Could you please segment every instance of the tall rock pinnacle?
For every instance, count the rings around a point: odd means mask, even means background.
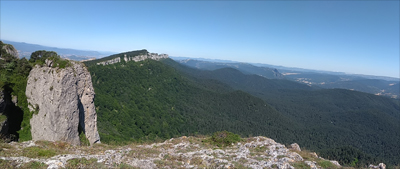
[[[97,129],[97,116],[94,104],[94,98],[95,94],[93,88],[90,74],[83,64],[71,61],[72,66],[64,68],[52,67],[52,60],[46,60],[46,66],[41,67],[37,65],[33,68],[29,75],[26,90],[26,94],[28,101],[30,110],[35,112],[30,120],[32,137],[33,140],[64,141],[76,145],[80,144],[78,128],[84,132],[91,145],[101,141]]]

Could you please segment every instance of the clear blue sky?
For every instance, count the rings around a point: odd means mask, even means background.
[[[166,53],[172,56],[197,57],[232,60],[246,62],[263,63],[286,66],[351,73],[399,77],[399,1],[288,1],[284,2],[274,1],[223,1],[215,2],[209,1],[171,2],[154,1],[150,2],[138,1],[32,1],[1,1],[1,39],[65,48],[120,52],[142,49],[147,49],[151,52]]]

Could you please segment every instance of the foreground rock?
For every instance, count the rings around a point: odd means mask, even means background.
[[[378,169],[386,169],[386,165],[383,163],[379,163],[379,165],[377,166],[373,166],[375,165],[370,164],[369,168]]]
[[[91,144],[101,141],[97,129],[97,117],[94,105],[94,90],[92,85],[90,73],[87,70],[81,63],[70,62],[72,65],[65,68],[54,67],[51,60],[46,60],[46,66],[41,67],[37,65],[32,69],[29,75],[26,90],[26,94],[30,110],[35,112],[30,121],[32,137],[33,140],[64,141],[76,145],[80,144],[78,129],[79,128],[83,131]]]
[[[134,144],[121,147],[117,147],[101,144],[97,144],[91,147],[66,146],[59,142],[53,143],[31,141],[22,143],[12,143],[2,152],[8,156],[0,157],[0,159],[4,160],[15,167],[21,166],[27,163],[37,162],[49,168],[114,168],[133,167],[149,169],[152,168],[253,168],[259,169],[266,168],[278,168],[282,169],[291,168],[302,168],[306,167],[315,168],[321,168],[319,164],[329,161],[318,157],[314,158],[310,158],[310,152],[299,152],[290,150],[283,145],[265,137],[256,137],[244,139],[243,141],[228,147],[217,147],[205,142],[206,138],[190,137],[183,137],[179,138],[175,138],[159,143],[140,145]],[[32,157],[31,153],[26,156],[17,155],[30,150],[34,150],[34,147],[46,148],[50,151],[59,152],[51,157]],[[333,164],[328,168],[336,168],[341,167]],[[304,158],[300,154],[305,154]],[[58,149],[62,146],[62,150]]]

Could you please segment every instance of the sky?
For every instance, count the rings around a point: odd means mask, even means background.
[[[371,75],[395,77],[400,77],[399,46],[399,1],[238,1],[100,1],[5,1],[0,1],[1,13],[0,39],[37,44],[54,47],[88,50],[119,52],[146,49],[151,52],[168,54],[174,56],[230,60],[243,62],[268,64],[311,69]]]

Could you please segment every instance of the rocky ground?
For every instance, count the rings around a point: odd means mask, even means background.
[[[297,144],[291,144],[288,149],[285,145],[276,142],[269,138],[259,136],[257,137],[246,138],[239,142],[222,148],[209,143],[205,137],[188,137],[184,136],[179,138],[172,138],[161,143],[145,144],[134,144],[123,146],[115,146],[104,144],[96,144],[92,146],[75,146],[62,142],[31,141],[19,143],[0,143],[0,168],[146,168],[249,168],[329,168],[340,168],[341,166],[335,161],[330,161],[319,157],[314,153],[307,151],[301,151]]]

